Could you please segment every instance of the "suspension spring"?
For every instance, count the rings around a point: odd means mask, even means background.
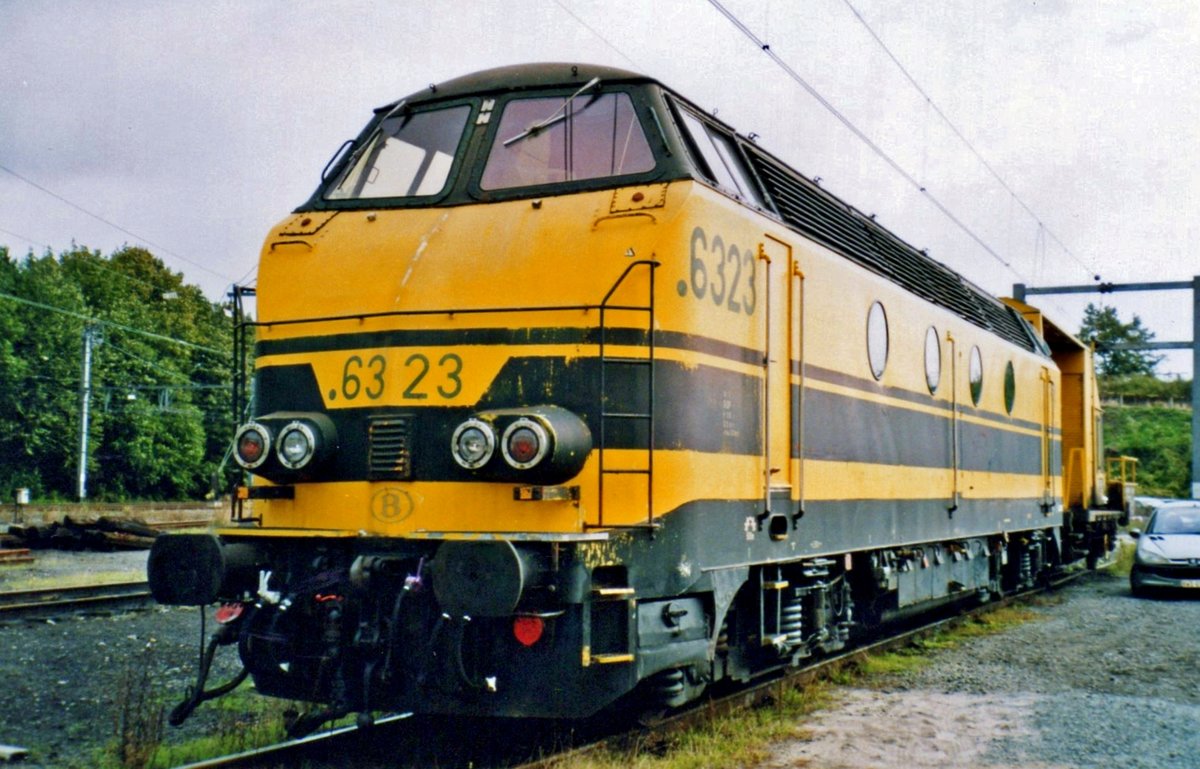
[[[655,697],[662,705],[668,705],[684,693],[685,685],[684,678],[685,674],[682,668],[674,668],[659,672],[653,677],[651,685]]]
[[[803,630],[804,610],[802,598],[799,594],[799,590],[794,590],[784,603],[781,609],[780,626],[780,632],[786,639],[786,644],[789,649],[799,646],[803,641]]]

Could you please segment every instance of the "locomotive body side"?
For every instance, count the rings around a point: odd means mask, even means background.
[[[165,603],[231,602],[240,607],[221,643],[233,643],[263,693],[326,704],[306,724],[350,711],[388,710],[515,717],[583,717],[626,697],[639,707],[677,706],[720,678],[738,679],[844,645],[854,626],[871,626],[939,603],[983,597],[1029,583],[1064,559],[1062,378],[1046,346],[1022,318],[829,198],[653,81],[616,71],[550,66],[475,75],[384,108],[312,200],[268,235],[259,269],[254,418],[238,432],[237,458],[256,478],[233,522],[211,535],[162,538],[151,555],[151,589]],[[380,200],[361,193],[384,172],[360,173],[355,193],[338,197],[368,160],[386,171],[377,135],[415,133],[438,150],[419,167],[445,170],[444,187],[415,178],[405,195]],[[613,125],[604,153],[610,171],[570,183],[538,179],[549,147],[580,168],[595,160],[571,144],[587,140],[596,109]],[[785,197],[850,220],[873,251],[865,256],[787,213]],[[461,123],[461,135],[426,128],[450,113]],[[508,121],[509,109],[541,118],[518,133]],[[522,158],[502,173],[493,164],[509,155]],[[732,183],[712,171],[724,162]]]

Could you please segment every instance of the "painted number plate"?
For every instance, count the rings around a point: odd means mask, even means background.
[[[1200,579],[1191,579],[1187,580],[1182,580],[1180,584],[1184,588],[1200,588]]]
[[[504,348],[405,348],[359,350],[348,352],[325,352],[303,357],[313,367],[327,408],[348,408],[379,405],[415,407],[425,406],[468,405],[478,401],[507,359]],[[282,359],[265,365],[279,365],[291,361]]]

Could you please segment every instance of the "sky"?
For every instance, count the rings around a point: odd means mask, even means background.
[[[1013,0],[898,3],[874,0],[722,0],[722,5],[792,71],[794,79],[708,0],[504,0],[460,0],[456,3],[229,0],[0,0],[0,243],[18,256],[81,245],[107,253],[125,244],[145,246],[216,301],[236,282],[252,283],[266,231],[310,196],[330,155],[367,122],[373,108],[435,83],[481,69],[523,62],[562,61],[607,64],[650,74],[726,121],[841,197],[992,293],[1010,296],[1013,283],[1046,286],[1192,279],[1200,270],[1200,9],[1195,0]],[[1177,292],[1105,296],[1127,321],[1136,313],[1161,341],[1191,340],[1191,293]],[[1083,306],[1100,295],[1033,298],[1064,327],[1077,330]],[[1191,353],[1172,353],[1159,372],[1191,376]]]

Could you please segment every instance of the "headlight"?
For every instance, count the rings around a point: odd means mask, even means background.
[[[271,443],[270,433],[261,425],[252,422],[242,426],[238,431],[235,437],[235,459],[239,465],[246,469],[254,469],[263,464],[269,454]]]
[[[1151,545],[1149,540],[1143,539],[1138,545],[1135,556],[1135,560],[1140,564],[1153,565],[1163,565],[1170,564],[1170,560],[1160,553],[1155,550],[1150,549]]]
[[[289,469],[296,470],[304,467],[311,461],[316,451],[316,438],[311,428],[303,422],[293,421],[288,424],[280,431],[278,439],[277,457],[282,465]]]
[[[469,419],[458,426],[453,434],[451,448],[454,459],[461,466],[467,469],[476,469],[487,463],[493,455],[495,446],[495,436],[491,426],[477,419]]]
[[[502,438],[502,453],[508,464],[517,469],[526,469],[535,466],[547,453],[549,446],[549,440],[545,429],[538,423],[528,418],[519,418],[507,427]]]

